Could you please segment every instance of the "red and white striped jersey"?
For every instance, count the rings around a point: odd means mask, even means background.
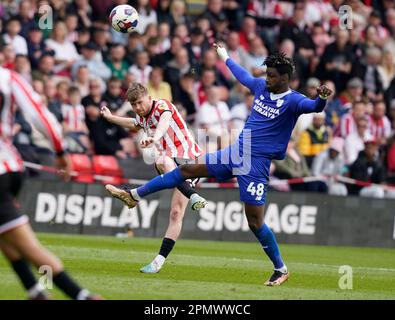
[[[160,141],[160,151],[164,151],[166,155],[172,158],[193,159],[201,155],[201,150],[187,127],[185,122],[175,106],[170,101],[163,99],[153,101],[153,106],[147,117],[141,117],[136,114],[136,119],[139,126],[144,129],[144,130],[149,137],[153,137],[161,116],[165,112],[171,112],[172,116],[169,128]]]
[[[12,131],[16,107],[19,107],[26,119],[32,123],[35,127],[49,138],[56,152],[61,152],[65,149],[62,143],[62,129],[55,117],[45,106],[41,104],[41,100],[39,96],[32,88],[29,83],[24,80],[20,75],[13,71],[0,67],[0,174],[11,172],[23,171],[23,163],[19,154],[12,144]]]
[[[374,119],[372,115],[370,115],[369,120],[369,131],[373,137],[377,140],[383,138],[389,138],[391,134],[391,124],[388,118],[385,116],[378,120]]]
[[[348,113],[343,115],[340,120],[339,127],[339,135],[344,138],[345,138],[352,133],[357,131],[357,128],[355,120],[351,111]]]
[[[85,123],[85,111],[84,107],[80,104],[75,106],[73,106],[69,104],[62,104],[61,108],[63,119],[66,129],[66,131],[71,132],[80,132],[84,131],[85,127],[84,125]]]

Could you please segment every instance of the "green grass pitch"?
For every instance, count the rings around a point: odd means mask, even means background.
[[[166,264],[159,274],[151,275],[140,274],[139,268],[156,256],[162,239],[132,238],[123,239],[114,237],[84,236],[49,234],[38,234],[41,242],[62,259],[68,271],[82,284],[93,292],[102,294],[106,299],[395,299],[395,251],[391,249],[290,245],[280,244],[280,248],[291,273],[290,280],[280,287],[266,287],[262,284],[271,274],[271,265],[258,243],[222,242],[179,240],[176,245]],[[0,299],[25,299],[26,295],[4,258],[0,255]],[[340,290],[338,285],[341,275],[338,268],[342,265],[350,265],[353,269],[353,290]],[[55,299],[65,299],[64,295],[54,288],[51,293]]]

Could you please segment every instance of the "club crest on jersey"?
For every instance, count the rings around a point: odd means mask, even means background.
[[[284,101],[283,99],[278,99],[276,103],[277,108],[278,107],[281,107],[283,105]]]
[[[157,108],[159,109],[157,110],[167,110],[168,108],[165,104],[161,103],[162,104],[159,104]]]

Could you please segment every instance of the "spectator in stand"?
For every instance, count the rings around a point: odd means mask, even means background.
[[[360,151],[364,150],[364,141],[371,140],[371,134],[369,133],[368,126],[369,122],[367,116],[362,116],[355,119],[356,126],[356,130],[347,135],[345,138],[344,156],[346,165],[350,165],[355,162],[357,158]]]
[[[98,49],[96,53],[96,57],[101,61],[106,61],[108,57],[109,53],[109,45],[111,38],[111,36],[109,30],[99,27],[97,27],[93,29],[92,34],[92,40],[96,45]]]
[[[214,26],[220,15],[225,15],[223,11],[223,0],[212,0],[207,2],[207,6],[205,10],[201,15],[207,19],[208,19],[210,26],[211,30],[214,30]]]
[[[191,40],[186,46],[189,56],[189,60],[192,66],[196,68],[203,57],[205,53],[210,47],[209,43],[206,40],[202,31],[199,27],[196,27],[191,30]]]
[[[299,141],[299,138],[302,132],[306,130],[312,124],[314,116],[314,113],[309,113],[307,114],[302,114],[298,119],[293,132],[293,135],[296,141]],[[320,81],[316,78],[311,77],[306,81],[305,95],[311,99],[315,99],[317,96],[317,89],[320,85]]]
[[[382,84],[382,87],[384,91],[388,89],[392,80],[395,76],[395,62],[394,58],[389,50],[387,50],[387,49],[383,51],[381,62],[377,69],[379,73]]]
[[[176,36],[180,38],[184,46],[190,42],[190,36],[189,31],[186,25],[187,24],[180,24],[176,25],[173,32],[173,36]]]
[[[325,122],[327,126],[331,127],[334,131],[336,127],[338,127],[340,120],[342,116],[349,112],[349,109],[345,106],[343,105],[339,99],[336,94],[336,90],[335,85],[332,81],[328,80],[323,82],[323,84],[327,86],[331,91],[332,89],[332,93],[327,99],[327,104],[325,108],[326,117]]]
[[[278,178],[282,179],[286,179],[301,178],[310,176],[310,171],[305,158],[301,153],[299,153],[295,147],[295,142],[292,137],[289,142],[284,160],[274,160],[275,170],[274,175]],[[321,181],[313,181],[315,182],[310,182],[294,184],[290,184],[291,191],[302,191],[323,192],[327,192],[327,187],[325,183]]]
[[[6,24],[6,33],[2,36],[5,44],[10,44],[12,45],[14,49],[16,54],[28,55],[28,49],[26,39],[20,35],[19,34],[21,30],[21,22],[16,17],[12,17],[14,18],[9,19]]]
[[[347,196],[347,189],[345,185],[334,180],[334,177],[338,175],[340,176],[343,174],[345,165],[343,156],[343,152],[344,140],[339,137],[335,137],[332,141],[328,149],[322,152],[315,157],[312,166],[312,175],[317,176],[323,175],[328,177],[328,180],[326,182],[328,189],[328,193],[331,195],[336,195]]]
[[[125,48],[120,44],[113,44],[110,49],[110,52],[109,59],[106,63],[109,68],[111,71],[113,77],[116,77],[121,79],[121,80],[125,79],[125,77],[128,72],[129,66],[125,58],[126,52],[125,53]]]
[[[53,30],[52,37],[46,40],[46,44],[48,48],[54,50],[55,54],[55,63],[54,72],[61,75],[70,76],[70,69],[73,64],[80,58],[78,53],[73,43],[66,40],[67,32],[66,26],[64,22],[58,21],[55,25]]]
[[[171,88],[169,84],[163,80],[163,69],[159,67],[154,67],[151,72],[149,78],[149,82],[147,86],[148,92],[151,97],[156,100],[161,99],[165,99],[169,101],[173,101],[171,92]]]
[[[78,34],[77,30],[78,26],[78,17],[76,14],[72,13],[68,13],[66,16],[65,20],[65,24],[67,28],[68,32],[66,39],[66,41],[75,42],[76,42],[78,38]]]
[[[181,47],[175,54],[174,59],[170,60],[167,65],[165,69],[164,76],[165,81],[169,83],[172,89],[172,95],[177,96],[178,87],[177,86],[182,75],[183,75],[189,72],[191,68],[189,61],[187,49]]]
[[[186,120],[189,124],[193,124],[195,119],[196,109],[195,102],[195,93],[194,82],[195,78],[194,74],[190,73],[185,73],[180,79],[178,95],[173,97],[174,101],[179,103],[183,106],[186,111]]]
[[[232,126],[235,130],[234,134],[234,138],[240,134],[251,112],[251,109],[254,102],[254,95],[249,91],[245,93],[244,97],[244,101],[233,106],[230,111],[231,113]]]
[[[93,144],[95,154],[114,155],[123,159],[127,158],[127,154],[123,149],[120,140],[128,137],[127,133],[123,128],[111,124],[103,119],[100,115],[100,109],[105,103],[102,97],[102,93],[104,92],[105,85],[101,79],[97,77],[93,77],[90,81],[90,94],[82,100],[82,104],[84,105],[86,114],[86,123],[89,130],[90,138]]]
[[[81,96],[78,88],[73,86],[68,89],[69,103],[61,105],[63,122],[62,123],[63,129],[67,143],[69,152],[78,153],[86,153],[90,154],[90,143],[88,135],[89,135],[88,129],[85,122],[85,110],[81,103]]]
[[[359,181],[369,182],[377,184],[380,184],[384,182],[386,177],[385,168],[382,163],[379,157],[378,149],[378,145],[375,140],[365,141],[365,149],[359,153],[357,160],[351,165],[350,170],[350,177]],[[373,186],[363,187],[356,185],[349,185],[349,194],[358,194],[365,197],[384,198],[385,192],[383,188],[379,186]]]
[[[2,66],[7,69],[13,70],[14,68],[14,64],[16,56],[15,51],[12,45],[10,44],[6,44],[2,47],[2,51],[1,51],[3,55],[2,60]]]
[[[364,87],[366,90],[366,94],[369,99],[373,101],[383,99],[383,82],[379,72],[378,64],[380,63],[382,57],[381,50],[376,47],[372,47],[367,50],[366,55],[366,64],[363,71],[364,77]]]
[[[57,87],[53,78],[49,78],[48,80],[44,82],[44,94],[46,98],[47,104],[48,109],[54,114],[58,121],[61,122],[63,121],[61,110],[61,103],[57,96]]]
[[[337,134],[345,139],[348,136],[353,133],[357,131],[356,124],[356,120],[366,115],[366,104],[362,101],[361,100],[353,103],[351,111],[342,116],[340,120],[340,124],[337,130]]]
[[[44,53],[40,58],[38,62],[38,68],[32,72],[32,75],[33,79],[39,79],[45,81],[46,81],[54,75],[54,72],[53,72],[55,64],[55,59],[53,55],[49,53]]]
[[[263,42],[262,38],[258,36],[256,36],[249,41],[249,49],[248,53],[250,62],[250,65],[254,68],[261,68],[262,65],[264,61],[268,55],[268,51]]]
[[[147,51],[141,51],[137,53],[136,58],[135,64],[134,64],[129,68],[128,72],[132,74],[136,80],[136,82],[140,83],[144,85],[147,85],[152,68],[149,64],[149,56]]]
[[[161,22],[158,26],[158,38],[159,54],[163,54],[165,52],[170,49],[170,43],[171,45],[170,38],[170,27],[169,23],[163,22]]]
[[[248,70],[252,69],[251,68],[251,61],[247,53],[244,49],[244,48],[240,46],[240,41],[238,33],[235,31],[231,31],[228,36],[226,44],[227,44],[228,49],[228,53],[232,60],[239,64]]]
[[[328,148],[328,145],[331,138],[331,132],[329,128],[325,124],[325,113],[323,112],[321,113],[316,113],[314,114],[312,123],[306,130],[302,132],[298,142],[298,149],[300,153],[306,158],[307,163],[310,168],[315,157],[320,153]]]
[[[80,50],[82,46],[91,41],[91,37],[89,29],[87,29],[81,28],[83,29],[78,29],[77,34],[78,32],[78,36],[77,39],[74,43],[74,45],[78,53],[80,54],[81,52]]]
[[[187,6],[185,1],[183,0],[173,0],[170,5],[170,19],[169,21],[171,30],[174,30],[176,26],[184,23],[189,31],[191,28],[191,24],[190,17],[186,14],[187,12]]]
[[[88,67],[85,65],[81,65],[77,68],[75,78],[73,79],[73,83],[79,88],[82,99],[83,98],[89,94],[89,78],[90,76]]]
[[[228,88],[232,88],[232,80],[233,76],[230,72],[228,67],[226,65],[222,60],[217,58],[217,53],[212,49],[208,49],[204,54],[201,60],[200,59],[201,63],[199,67],[199,74],[201,74],[203,69],[211,69],[215,71],[215,80],[218,86],[224,86]]]
[[[373,112],[369,118],[369,131],[380,147],[386,145],[387,141],[391,134],[391,124],[387,116],[385,115],[386,111],[386,107],[384,101],[375,101],[373,107]]]
[[[28,36],[29,31],[34,27],[38,26],[37,25],[33,18],[34,13],[34,9],[30,0],[23,0],[19,2],[19,9],[18,14],[16,17],[19,21],[21,25],[21,29],[19,33],[20,35],[26,39]]]
[[[94,42],[89,42],[82,46],[81,49],[82,57],[77,62],[73,64],[71,71],[71,76],[75,79],[78,68],[82,65],[84,65],[88,67],[90,75],[99,77],[105,80],[109,79],[111,76],[111,71],[107,65],[96,57],[96,53],[99,48],[97,46]]]
[[[195,124],[198,129],[203,129],[205,133],[199,132],[198,137],[202,146],[206,146],[206,152],[213,152],[216,150],[221,149],[230,144],[230,138],[229,132],[232,127],[230,110],[228,106],[224,101],[220,101],[220,96],[219,89],[214,86],[206,88],[207,101],[202,104],[196,115],[196,122]],[[206,136],[210,140],[206,144]]]
[[[169,25],[170,25],[171,19],[170,8],[170,4],[173,2],[170,0],[162,0],[157,2],[156,12],[157,14],[158,24],[165,23]]]
[[[238,35],[239,35],[239,41],[240,45],[246,52],[250,51],[251,47],[250,45],[252,40],[256,38],[260,38],[259,34],[257,32],[257,26],[256,21],[253,17],[249,16],[247,16],[243,19],[242,26],[242,27]]]
[[[351,75],[352,68],[352,64],[354,60],[354,54],[351,46],[348,42],[349,38],[349,32],[345,29],[339,29],[335,36],[335,41],[326,47],[317,70],[317,77],[321,79],[327,79],[331,80],[335,83],[337,91],[340,92],[346,87],[346,84]]]
[[[139,22],[136,28],[136,31],[141,34],[144,34],[146,27],[150,24],[158,25],[157,24],[158,22],[157,15],[154,9],[152,8],[149,0],[137,0],[137,3],[135,4],[135,8],[139,14]]]
[[[104,93],[102,99],[105,103],[107,107],[111,110],[112,113],[116,115],[120,115],[119,112],[121,108],[124,103],[124,98],[122,95],[122,82],[119,78],[113,77],[107,81],[107,87],[106,85],[107,90]]]
[[[363,83],[361,79],[356,77],[354,77],[347,82],[346,90],[340,93],[339,98],[341,102],[344,106],[346,108],[350,108],[352,104],[356,101],[360,101],[364,99],[363,92]]]
[[[90,28],[92,25],[92,9],[90,5],[88,0],[75,0],[69,4],[66,11],[71,14],[77,15],[78,19],[78,26],[81,27],[86,28]]]
[[[280,29],[279,36],[281,42],[285,39],[290,39],[294,42],[295,46],[295,53],[297,53],[300,58],[302,69],[304,73],[308,71],[309,60],[314,56],[315,52],[315,45],[311,37],[308,27],[304,18],[305,14],[305,10],[306,6],[304,2],[297,2],[295,5],[295,10],[293,15],[291,19],[283,23]]]
[[[15,61],[14,70],[18,73],[27,81],[31,84],[32,84],[32,80],[31,67],[28,57],[25,55],[16,55]]]
[[[328,33],[326,32],[322,23],[323,22],[315,22],[312,28],[312,39],[314,43],[315,47],[315,51],[317,58],[321,57],[324,52],[326,47],[332,42],[332,40]]]
[[[33,27],[33,28],[29,30],[28,35],[27,46],[28,44],[28,51],[29,59],[31,63],[33,69],[36,69],[38,67],[38,63],[41,56],[45,53],[49,51],[45,44],[43,40],[43,35],[41,31],[38,27]]]

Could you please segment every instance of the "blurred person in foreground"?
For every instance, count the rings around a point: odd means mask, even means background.
[[[12,143],[12,135],[13,117],[3,115],[14,115],[15,109],[10,101],[14,100],[27,119],[50,140],[56,153],[56,166],[62,176],[68,181],[70,173],[70,166],[68,158],[64,152],[65,148],[62,137],[60,125],[46,107],[42,105],[38,95],[24,79],[16,73],[0,67],[0,76],[2,80],[0,84],[0,96],[4,98],[1,111],[0,160],[0,248],[28,293],[29,299],[36,300],[46,300],[50,298],[44,287],[37,280],[31,269],[30,264],[38,268],[45,265],[51,268],[55,285],[71,298],[81,300],[97,300],[101,298],[80,287],[65,271],[60,260],[41,245],[30,226],[29,219],[26,215],[22,215],[16,202],[16,198],[22,186],[24,169],[22,159]]]

